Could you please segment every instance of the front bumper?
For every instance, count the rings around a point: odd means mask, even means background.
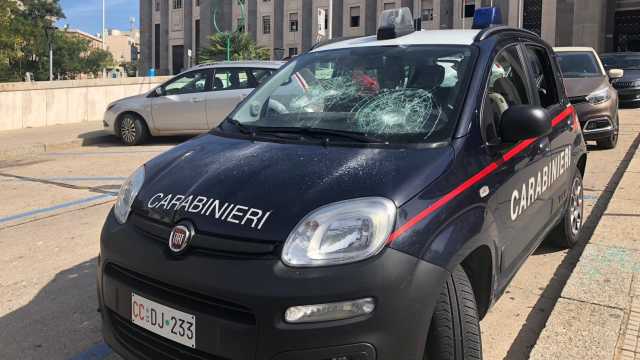
[[[597,140],[610,137],[613,132],[617,130],[617,101],[613,99],[597,105],[586,102],[582,102],[573,104],[578,116],[581,127],[585,140]]]
[[[422,359],[431,316],[442,284],[447,274],[446,270],[389,248],[377,257],[359,263],[325,268],[296,269],[287,267],[279,260],[279,255],[254,257],[221,255],[191,250],[179,258],[169,254],[166,242],[151,238],[130,221],[125,225],[118,224],[110,213],[102,232],[98,282],[98,289],[105,341],[116,351],[128,359],[194,359],[325,360],[332,359],[367,360]],[[197,316],[196,350],[164,339],[131,324],[131,291],[160,303]],[[359,299],[374,296],[377,308],[369,316],[332,322],[294,325],[283,322],[283,313],[291,306]]]
[[[117,114],[110,110],[106,110],[103,119],[103,130],[107,132],[112,135],[117,136],[117,132],[115,128],[116,118],[117,120]]]

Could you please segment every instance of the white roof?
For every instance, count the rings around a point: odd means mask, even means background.
[[[476,36],[481,30],[422,30],[392,39],[382,40],[378,41],[376,36],[361,37],[332,43],[316,48],[312,52],[349,48],[376,46],[388,46],[419,45],[471,45],[474,41]]]
[[[589,47],[553,47],[554,51],[557,52],[596,52],[593,48]]]

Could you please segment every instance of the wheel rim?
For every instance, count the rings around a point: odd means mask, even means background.
[[[570,205],[570,217],[571,231],[574,236],[577,236],[580,231],[583,224],[583,189],[581,181],[578,176],[573,183],[571,194]]]
[[[136,128],[135,123],[133,119],[129,117],[125,117],[122,121],[120,126],[120,130],[121,136],[124,141],[128,143],[131,143],[135,141],[136,135]]]

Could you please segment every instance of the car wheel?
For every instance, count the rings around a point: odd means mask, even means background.
[[[613,149],[616,147],[618,140],[619,128],[619,124],[617,121],[615,127],[611,133],[607,138],[599,140],[597,142],[598,147],[602,149]]]
[[[118,128],[119,136],[124,144],[131,146],[140,144],[144,142],[148,138],[149,134],[147,127],[144,121],[138,116],[131,114],[126,114],[120,119]]]
[[[583,208],[584,204],[583,183],[581,172],[575,168],[575,174],[572,180],[568,202],[565,213],[561,221],[553,231],[551,235],[554,243],[561,248],[571,248],[577,244],[579,235],[584,223],[584,213]]]
[[[467,275],[461,266],[457,266],[453,272],[447,279],[441,290],[431,321],[424,360],[457,360],[482,359],[481,336],[477,308],[472,286]]]

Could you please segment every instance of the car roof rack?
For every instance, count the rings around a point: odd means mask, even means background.
[[[484,29],[477,34],[474,40],[476,42],[478,42],[501,33],[509,32],[513,32],[527,35],[537,37],[535,38],[540,38],[540,36],[534,32],[524,29],[520,28],[516,28],[502,25],[492,26]]]

